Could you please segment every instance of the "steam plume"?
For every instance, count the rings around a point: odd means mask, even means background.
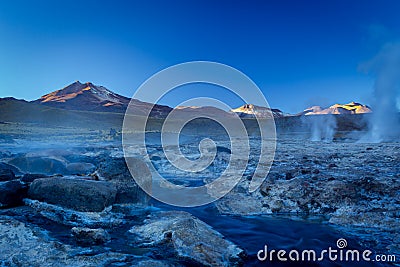
[[[335,132],[336,132],[337,124],[336,120],[333,115],[327,114],[323,115],[313,115],[303,116],[302,119],[302,123],[308,126],[311,131],[311,136],[310,140],[313,141],[321,141],[330,142],[333,140]]]
[[[369,122],[369,129],[368,134],[361,138],[360,142],[378,142],[390,140],[399,136],[400,132],[399,116],[399,112],[396,106],[396,99],[399,94],[400,88],[400,43],[392,43],[384,46],[380,52],[371,60],[360,67],[368,72],[373,74],[376,77],[374,86],[373,97],[373,113]]]

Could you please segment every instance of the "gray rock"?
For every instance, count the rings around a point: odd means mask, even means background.
[[[231,154],[231,150],[228,148],[220,146],[217,146],[217,152]]]
[[[109,241],[110,240],[110,236],[107,231],[101,228],[94,229],[82,227],[72,227],[71,232],[77,243],[85,245],[97,245],[105,243]]]
[[[22,199],[26,197],[27,195],[28,187],[17,180],[13,180],[15,181],[10,181],[2,183],[0,183],[0,207],[12,207],[17,206],[23,204]]]
[[[330,163],[328,166],[328,168],[334,168],[339,167],[334,163]]]
[[[129,171],[126,165],[125,160],[124,158],[114,158],[109,156],[105,156],[99,164],[98,169],[96,172],[100,179],[108,181],[113,180],[127,180],[131,179]]]
[[[81,212],[74,210],[47,203],[29,199],[24,199],[24,203],[42,216],[55,222],[63,225],[79,227],[98,228],[110,228],[117,227],[121,226],[124,222],[123,215],[119,213],[111,212],[111,207],[107,208],[100,212]]]
[[[292,173],[294,172],[286,172],[285,175],[285,179],[288,180],[292,179],[296,176]]]
[[[117,189],[115,203],[120,204],[134,203],[139,204],[147,205],[148,202],[150,198],[134,181],[126,182],[121,182],[113,181]]]
[[[75,248],[55,241],[48,237],[46,232],[36,227],[28,226],[21,222],[13,218],[4,216],[0,216],[0,266],[20,266],[24,267],[39,266],[43,267],[58,266],[90,267],[105,266],[109,266],[114,264],[128,266],[133,266],[149,260],[149,258],[134,257],[129,255],[111,252],[106,252],[94,253],[90,251],[86,251],[81,248]]]
[[[157,260],[152,259],[150,260],[144,260],[137,263],[136,267],[176,267],[181,265],[179,265],[175,264]]]
[[[106,156],[100,163],[98,168],[97,173],[103,180],[112,181],[118,180],[119,181],[131,181],[134,174],[135,178],[141,179],[142,176],[148,178],[151,174],[146,164],[142,159],[134,157],[127,157],[126,159],[123,157],[112,157]],[[127,165],[127,161],[134,173],[133,174],[130,173]]]
[[[149,245],[161,245],[167,243],[171,244],[179,257],[187,258],[206,266],[235,266],[241,263],[244,252],[234,244],[226,239],[219,233],[215,231],[208,225],[186,212],[178,211],[170,211],[168,212],[160,212],[152,214],[150,218],[146,220],[144,225],[132,227],[129,232],[136,235],[139,242]]]
[[[54,157],[36,156],[28,156],[24,155],[11,159],[8,163],[20,169],[21,171],[29,173],[41,173],[49,175],[58,174],[66,174],[67,170],[65,164],[65,163],[62,159]]]
[[[265,208],[263,208],[261,196],[258,198],[254,197],[250,197],[246,194],[232,191],[226,195],[221,199],[216,201],[215,204],[220,213],[224,214],[247,215],[255,215],[259,214]]]
[[[9,169],[0,169],[0,182],[3,181],[8,181],[13,180],[15,179],[15,175],[13,171]]]
[[[27,173],[22,176],[20,180],[25,183],[31,183],[35,180],[41,178],[48,178],[49,176],[42,174],[37,174]]]
[[[59,205],[63,207],[73,209],[79,211],[93,211],[98,212],[113,204],[115,200],[116,191],[115,187],[112,183],[77,179],[63,178],[43,178],[41,179],[36,179],[31,185],[28,192],[30,198],[49,203]]]
[[[135,179],[140,179],[146,181],[149,188],[151,187],[151,174],[146,164],[142,159],[133,157],[125,159],[126,158],[116,158],[108,157],[98,165],[99,167],[96,173],[99,179],[114,183],[117,189],[116,199],[116,203],[136,203],[147,204],[149,200],[149,196],[139,187],[135,181]],[[126,161],[130,164],[133,174],[130,173]],[[132,174],[135,178],[133,180]]]
[[[66,168],[68,173],[71,174],[76,175],[80,174],[81,175],[87,175],[93,173],[96,169],[96,167],[91,163],[87,163],[77,162],[75,163],[71,163],[67,164]]]
[[[160,161],[161,159],[161,157],[159,156],[154,155],[149,158],[153,161]]]
[[[2,162],[0,162],[0,170],[10,170],[16,175],[21,175],[22,173],[19,169],[12,165]]]
[[[363,225],[363,227],[382,227],[387,224],[386,229],[390,229],[392,221],[398,220],[398,216],[392,211],[399,210],[400,184],[398,177],[400,170],[399,160],[400,158],[396,143],[375,144],[341,143],[310,143],[287,142],[281,141],[276,152],[274,163],[268,176],[256,194],[243,191],[234,190],[225,197],[216,202],[217,208],[225,214],[235,214],[246,215],[277,213],[290,213],[321,214],[332,218],[331,223],[345,225]],[[352,210],[357,207],[356,215],[348,215],[341,210]],[[237,186],[248,189],[248,181],[241,181]],[[374,153],[365,153],[366,147],[373,147]],[[369,214],[376,214],[377,218],[387,218],[373,220]],[[250,157],[250,162],[254,160]]]

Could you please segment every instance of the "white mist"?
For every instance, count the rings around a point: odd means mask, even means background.
[[[360,142],[380,142],[388,140],[397,139],[400,135],[399,111],[397,105],[400,89],[400,43],[392,43],[384,46],[380,52],[371,60],[360,67],[375,76],[375,79],[373,95],[374,98],[372,107],[373,113],[369,121],[369,129],[367,134],[360,139]]]

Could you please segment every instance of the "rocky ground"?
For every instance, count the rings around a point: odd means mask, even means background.
[[[282,214],[292,214],[323,215],[329,223],[350,234],[363,237],[360,243],[375,244],[375,248],[384,251],[388,251],[400,255],[399,235],[400,225],[400,143],[365,144],[352,142],[335,142],[331,143],[317,142],[279,141],[273,165],[267,178],[258,191],[251,194],[246,191],[250,181],[243,179],[236,189],[220,200],[216,204],[221,213],[243,215]],[[366,236],[369,242],[365,242]]]
[[[233,266],[240,265],[246,262],[246,252],[205,223],[187,212],[160,210],[149,205],[149,198],[133,181],[126,167],[121,148],[113,142],[104,145],[55,149],[12,150],[12,146],[4,146],[0,151],[0,266]],[[213,204],[221,214],[245,216],[249,215],[292,214],[302,216],[319,215],[340,231],[359,238],[360,245],[386,253],[400,254],[400,143],[362,144],[344,141],[331,143],[287,140],[279,140],[273,165],[267,178],[259,189],[253,193],[248,193],[248,186],[257,162],[255,155],[251,157],[243,179],[233,191]],[[169,166],[159,146],[155,144],[147,148],[155,168],[172,174],[172,180],[182,184],[202,183],[214,179],[223,169],[230,156],[229,145],[221,141],[217,147],[218,153],[213,165],[198,176],[177,171]],[[144,151],[133,149],[132,161],[138,174],[147,177],[151,174],[142,159]],[[194,144],[189,142],[182,147],[183,153],[190,153],[195,159],[199,152]]]
[[[244,251],[203,222],[186,212],[180,211],[160,211],[148,205],[149,198],[134,182],[120,153],[111,148],[96,149],[90,148],[74,150],[39,150],[14,154],[9,151],[2,151],[0,167],[0,251],[0,266],[189,266],[234,266],[242,264],[245,255]],[[137,173],[143,176],[151,175],[141,158],[131,158]]]

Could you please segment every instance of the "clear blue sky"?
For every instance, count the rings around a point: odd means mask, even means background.
[[[359,64],[372,58],[384,43],[398,39],[400,35],[400,1],[343,1],[114,1],[41,1],[5,1],[0,1],[0,97],[10,96],[31,100],[49,92],[63,87],[76,80],[83,82],[89,81],[106,87],[125,96],[132,96],[135,89],[151,75],[168,66],[186,61],[201,60],[215,61],[230,65],[246,73],[263,91],[272,107],[279,108],[287,112],[296,112],[312,104],[328,105],[338,102],[360,101],[368,104],[373,82],[372,78],[358,70]],[[190,86],[178,94],[164,98],[163,102],[172,106],[188,97],[216,94],[214,88],[200,89]]]

